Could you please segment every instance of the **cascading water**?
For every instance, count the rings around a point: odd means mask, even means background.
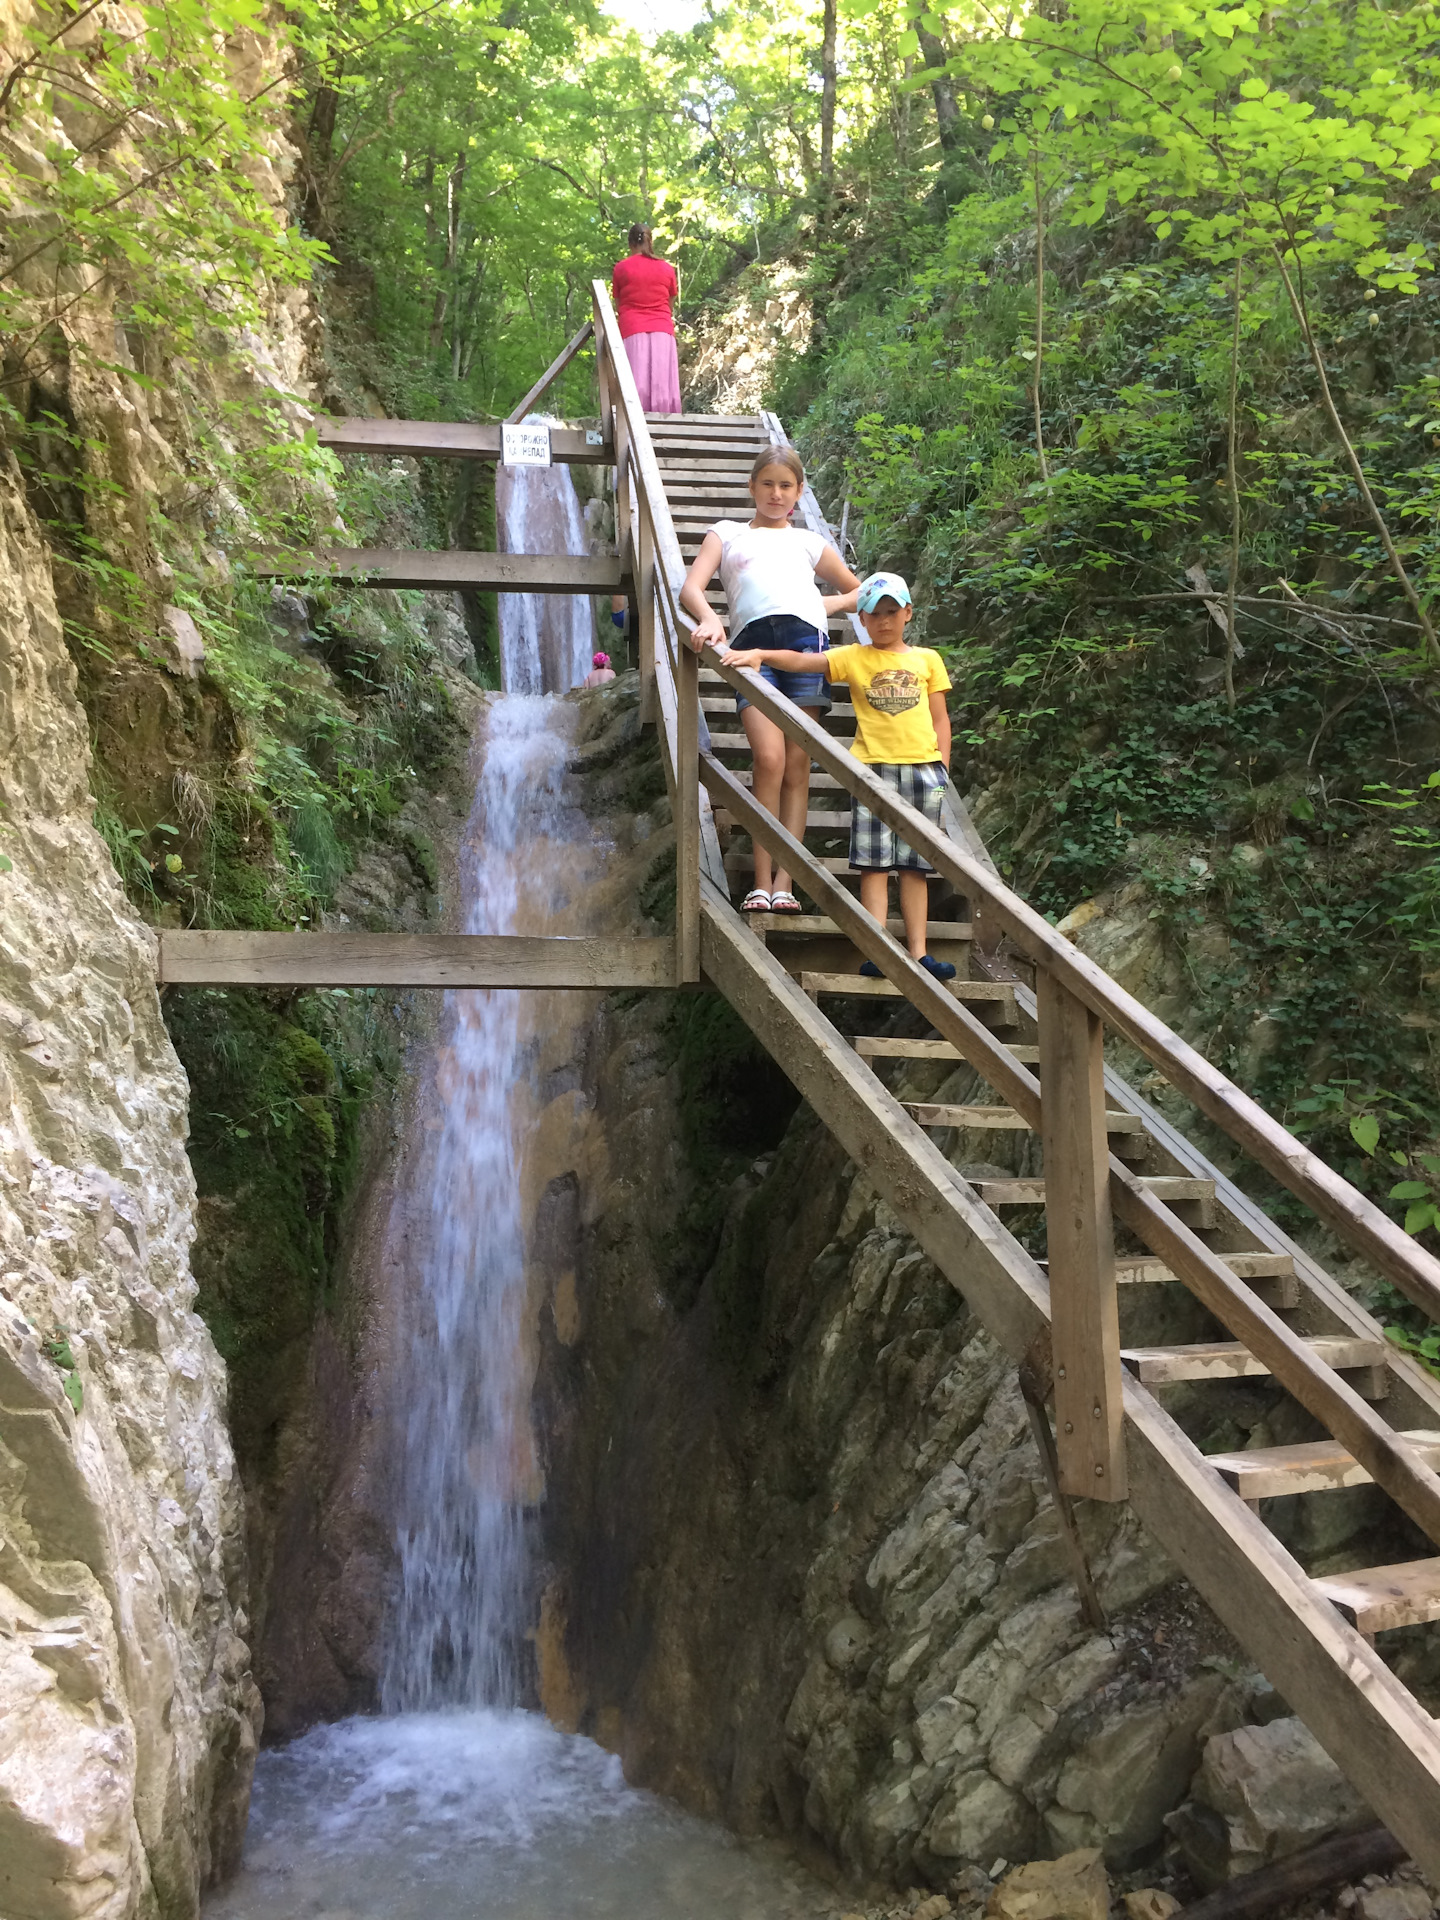
[[[585,596],[502,594],[498,600],[502,689],[511,694],[562,693],[579,684],[590,668],[594,639],[594,619],[591,601]],[[586,554],[587,542],[582,512],[568,466],[501,467],[496,470],[497,522],[502,552]],[[561,425],[546,415],[528,414],[526,424]]]
[[[586,1005],[578,996],[498,990],[447,994],[438,1047],[420,1086],[416,1141],[391,1219],[401,1322],[393,1383],[398,1589],[387,1632],[380,1715],[318,1728],[260,1760],[241,1876],[206,1904],[207,1920],[435,1920],[547,1920],[556,1913],[624,1920],[820,1920],[839,1911],[828,1893],[787,1863],[624,1783],[619,1763],[589,1740],[561,1733],[520,1703],[533,1696],[524,1655],[532,1616],[525,1517],[544,1494],[530,1406],[536,1341],[526,1249],[533,1202],[528,1153],[535,1055],[572,1021],[578,1054]],[[560,698],[588,667],[591,610],[546,622],[562,600],[505,611],[502,597],[503,698],[490,703],[460,870],[465,928],[476,933],[583,932],[584,898],[603,868],[605,845],[580,806],[567,772],[580,706]],[[534,470],[499,490],[505,544],[510,551],[585,550],[578,505],[565,470]]]

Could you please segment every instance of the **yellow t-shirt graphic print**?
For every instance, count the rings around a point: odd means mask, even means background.
[[[829,649],[825,656],[829,680],[851,686],[857,721],[856,758],[870,764],[926,764],[939,760],[939,748],[928,697],[952,686],[942,660],[934,649],[881,649],[859,644]]]

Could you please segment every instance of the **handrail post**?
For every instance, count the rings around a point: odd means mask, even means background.
[[[1041,1093],[1041,1117],[1054,1367],[1054,1397],[1061,1485],[1069,1495],[1114,1501],[1126,1498],[1127,1482],[1123,1443],[1123,1401],[1104,1084],[1103,1022],[1042,965],[1036,973]]]
[[[656,717],[655,666],[656,627],[655,600],[655,545],[653,525],[647,500],[640,493],[635,525],[635,601],[638,629],[640,689],[640,718],[642,726],[652,724]]]
[[[677,983],[694,983],[700,979],[700,801],[699,764],[699,659],[682,635],[677,637],[675,667],[677,708],[675,785],[676,795],[676,905]]]

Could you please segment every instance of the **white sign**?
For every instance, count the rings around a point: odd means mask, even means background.
[[[592,429],[586,429],[586,446],[603,446],[605,440],[601,431]]]
[[[517,425],[506,423],[502,425],[502,460],[506,466],[549,466],[551,462],[549,429],[545,426]]]

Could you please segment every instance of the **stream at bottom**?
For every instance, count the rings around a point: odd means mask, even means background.
[[[534,1712],[479,1709],[358,1718],[322,1727],[260,1757],[242,1871],[204,1905],[205,1920],[559,1920],[827,1920],[841,1911],[837,1896],[775,1850],[738,1841],[723,1829],[624,1783],[618,1760],[587,1739],[563,1734]]]

